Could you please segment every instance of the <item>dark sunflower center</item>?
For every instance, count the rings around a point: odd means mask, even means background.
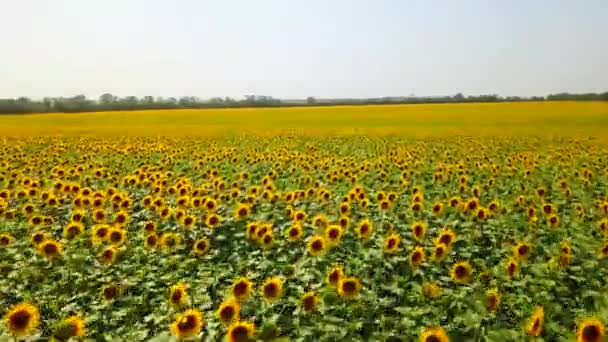
[[[414,228],[414,232],[416,236],[421,236],[422,234],[422,230],[423,230],[421,226],[415,226]]]
[[[292,228],[289,233],[290,237],[297,237],[299,233],[298,229],[296,228]]]
[[[302,220],[304,219],[304,215],[300,213],[299,212],[296,216],[297,221],[298,220]]]
[[[438,337],[434,335],[432,335],[428,336],[425,340],[425,342],[441,342],[441,339]]]
[[[582,333],[583,341],[599,341],[599,340],[601,333],[599,327],[595,325],[585,326]]]
[[[4,236],[0,238],[0,245],[8,245],[10,241],[8,237]]]
[[[223,320],[230,320],[234,317],[235,311],[234,307],[232,306],[225,306],[220,313],[221,316]]]
[[[525,255],[527,254],[529,250],[528,246],[524,245],[519,247],[518,252],[521,255]]]
[[[463,278],[467,276],[468,272],[468,271],[466,268],[466,267],[460,265],[458,266],[457,266],[455,270],[455,274],[457,278]]]
[[[433,208],[434,213],[435,212],[439,212],[441,208],[439,205],[435,205]]]
[[[147,240],[148,244],[151,245],[155,245],[157,242],[157,237],[155,236],[149,236]]]
[[[233,328],[230,333],[231,337],[234,341],[246,341],[248,337],[248,330],[246,327],[242,326],[238,326],[234,328]]]
[[[112,232],[110,238],[112,242],[117,242],[121,241],[122,235],[120,232]]]
[[[44,235],[42,234],[35,234],[33,237],[33,241],[38,244],[39,243],[43,241],[44,237]]]
[[[102,228],[98,230],[97,229],[97,233],[96,235],[101,238],[105,237],[107,235],[108,231],[106,228]]]
[[[347,281],[342,284],[342,290],[346,293],[350,294],[355,292],[357,287],[356,283],[353,281]]]
[[[58,253],[58,249],[56,245],[52,243],[49,243],[44,246],[44,252],[48,255],[53,255]]]
[[[437,247],[435,251],[435,255],[438,257],[442,257],[444,254],[444,248],[442,246],[438,246],[440,247]]]
[[[271,297],[269,298],[276,297],[278,293],[278,287],[275,283],[271,283],[264,286],[264,293],[265,297]]]
[[[172,294],[171,299],[173,303],[178,303],[180,302],[182,297],[183,297],[183,294],[181,289],[176,289]]]
[[[182,319],[178,325],[178,329],[183,332],[187,332],[195,328],[196,326],[196,317],[192,316],[193,315],[188,315]]]
[[[323,244],[321,240],[315,240],[311,245],[312,249],[316,251],[322,250],[323,248]]]
[[[17,312],[10,316],[10,321],[12,326],[13,326],[18,330],[23,329],[27,327],[31,318],[31,317],[30,313],[24,310],[21,310]]]
[[[422,255],[419,251],[415,251],[412,255],[412,262],[417,263],[421,260],[422,256]]]
[[[330,273],[329,280],[332,283],[337,283],[340,277],[340,275],[339,271],[334,271]]]
[[[305,310],[310,311],[314,308],[315,304],[315,298],[312,296],[308,296],[304,298],[304,306]]]
[[[114,255],[114,254],[113,250],[108,250],[104,251],[103,255],[105,259],[111,259]]]
[[[237,282],[239,283],[235,284],[233,292],[234,292],[234,295],[238,297],[243,296],[247,293],[248,286],[247,285],[245,282]]]
[[[218,221],[217,217],[213,216],[211,217],[210,217],[209,221],[211,225],[214,225],[218,223]]]
[[[339,231],[336,229],[331,229],[329,232],[329,237],[332,239],[336,239],[339,235]]]
[[[396,239],[392,238],[391,237],[388,241],[387,246],[388,249],[391,249],[395,247],[396,245]]]
[[[105,289],[104,289],[103,293],[105,298],[107,299],[111,299],[115,297],[116,297],[117,291],[115,287],[109,287]]]
[[[447,245],[451,243],[452,237],[450,235],[446,234],[445,234],[441,236],[439,242]]]
[[[367,225],[362,225],[360,229],[360,233],[364,235],[368,233],[369,229],[369,226]]]
[[[271,235],[265,235],[263,241],[265,244],[269,244],[271,243],[273,239]]]

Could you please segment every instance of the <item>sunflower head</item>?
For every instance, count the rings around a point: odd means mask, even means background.
[[[104,248],[101,253],[100,255],[100,259],[104,264],[108,265],[112,264],[115,260],[117,252],[116,248],[113,246],[109,246],[105,248]]]
[[[287,229],[286,234],[287,239],[292,242],[298,241],[301,237],[303,233],[303,231],[301,225],[297,223],[294,223]]]
[[[152,233],[145,236],[145,244],[146,248],[151,249],[153,249],[157,247],[159,239],[156,233]]]
[[[364,239],[368,238],[372,235],[373,231],[373,227],[371,222],[367,219],[362,219],[364,220],[360,221],[356,229],[356,233],[357,235],[360,239]]]
[[[108,234],[108,239],[113,245],[118,246],[122,245],[126,240],[127,236],[127,234],[125,230],[117,226],[111,228]]]
[[[441,287],[434,282],[425,282],[423,286],[423,293],[427,298],[432,299],[438,298],[441,294]]]
[[[247,299],[250,296],[252,285],[251,281],[247,278],[242,277],[238,279],[234,282],[232,286],[231,291],[232,296],[238,300],[243,301]]]
[[[400,247],[401,241],[400,235],[396,233],[394,233],[390,235],[384,240],[383,248],[385,254],[393,254],[397,253]]]
[[[437,262],[438,263],[442,261],[447,255],[448,251],[448,247],[444,244],[440,243],[435,245],[433,252],[433,261]]]
[[[437,239],[436,243],[439,244],[443,244],[449,247],[453,244],[456,238],[455,232],[450,229],[444,229],[441,233]]]
[[[255,332],[255,327],[253,323],[241,321],[240,322],[236,322],[231,325],[228,329],[226,338],[227,342],[246,342],[252,340],[253,336]]]
[[[443,328],[441,327],[428,327],[423,330],[423,331],[420,336],[420,341],[423,342],[449,342],[449,338],[447,334]]]
[[[414,237],[417,241],[421,241],[425,239],[424,238],[426,233],[426,228],[427,228],[425,223],[421,221],[417,221],[419,222],[415,222],[412,226],[412,233]]]
[[[409,257],[409,262],[411,267],[415,268],[419,266],[425,261],[426,257],[425,252],[422,246],[418,246],[414,248]]]
[[[308,240],[307,247],[310,254],[314,256],[320,256],[324,254],[326,250],[327,246],[327,243],[324,237],[320,235],[315,235]]]
[[[277,300],[281,297],[283,290],[283,284],[281,280],[277,277],[273,277],[266,280],[262,287],[261,292],[265,300],[271,303]]]
[[[59,241],[48,239],[38,245],[38,250],[40,254],[49,259],[55,258],[55,257],[59,256],[62,252],[62,245]]]
[[[240,305],[236,300],[231,298],[223,301],[220,305],[216,313],[218,319],[223,323],[227,325],[235,321],[238,321],[240,314]]]
[[[519,242],[513,249],[513,253],[515,257],[519,260],[524,260],[528,258],[530,256],[531,252],[531,246],[526,242]]]
[[[536,337],[540,336],[542,332],[542,328],[544,317],[544,311],[542,306],[538,306],[535,310],[531,317],[528,325],[527,330],[528,335],[533,336],[531,337]]]
[[[359,293],[361,289],[361,284],[358,278],[352,277],[342,277],[338,284],[338,293],[340,297],[347,298],[352,298],[356,297]]]
[[[590,318],[586,318],[578,325],[577,332],[577,342],[600,342],[604,341],[605,333],[605,328],[602,322],[596,318],[592,317]]]
[[[83,319],[77,316],[70,316],[60,322],[57,326],[53,335],[54,338],[63,341],[68,340],[72,337],[77,337],[81,338],[85,336],[85,323]]]
[[[39,324],[40,320],[40,315],[37,307],[28,302],[26,302],[11,307],[5,317],[7,329],[12,336],[19,337],[25,337],[32,334]]]
[[[171,325],[170,328],[173,335],[179,338],[185,338],[192,337],[199,334],[204,324],[203,316],[201,312],[195,309],[189,309],[180,314],[176,319]]]
[[[331,286],[333,287],[337,287],[340,281],[344,276],[343,268],[339,267],[334,267],[332,268],[331,268],[327,275],[327,283]]]
[[[472,268],[469,263],[465,261],[455,263],[452,267],[451,272],[451,277],[456,283],[461,284],[467,283],[471,280],[472,276]]]
[[[187,292],[188,286],[184,283],[179,283],[177,284],[172,286],[169,293],[169,302],[173,305],[179,307],[181,307],[186,302],[187,298]]]
[[[316,310],[317,307],[320,301],[320,300],[316,294],[316,293],[315,293],[311,291],[304,293],[304,294],[301,299],[301,304],[302,310],[306,313],[310,313]]]
[[[211,245],[209,240],[207,238],[203,237],[195,241],[193,247],[193,252],[194,254],[199,256],[207,254],[209,250]]]
[[[207,215],[205,219],[205,225],[210,228],[214,228],[218,226],[221,222],[221,217],[218,215],[214,213],[210,213],[212,214]]]
[[[78,221],[71,221],[71,222],[67,224],[64,228],[64,237],[68,239],[72,239],[80,235],[84,232],[84,227],[82,223]]]
[[[1,235],[0,233],[0,248],[9,246],[13,241],[14,239],[10,234],[6,233],[2,233]]]
[[[486,292],[486,308],[491,312],[495,312],[497,309],[500,303],[500,295],[497,289],[492,289]]]
[[[111,229],[108,225],[104,224],[99,224],[94,226],[91,235],[92,240],[96,243],[107,240],[109,238],[109,234],[111,230]]]
[[[331,245],[338,245],[343,234],[342,226],[338,225],[331,225],[326,228],[325,233],[325,238],[327,242]]]

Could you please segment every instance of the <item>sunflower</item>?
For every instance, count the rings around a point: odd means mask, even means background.
[[[476,211],[475,213],[475,217],[479,220],[483,220],[482,221],[488,218],[489,216],[489,210],[485,208],[480,206]]]
[[[581,323],[578,325],[577,332],[577,342],[600,342],[604,341],[605,332],[605,328],[602,322],[596,318],[592,317],[583,319]]]
[[[349,227],[350,221],[350,219],[346,216],[341,216],[339,220],[338,219],[338,224],[345,230]]]
[[[423,241],[426,233],[426,225],[424,222],[418,221],[419,222],[415,222],[412,226],[412,233],[417,241]]]
[[[233,323],[228,329],[226,337],[227,342],[246,342],[251,340],[255,332],[255,327],[253,323],[241,321]]]
[[[274,244],[274,235],[272,232],[272,230],[270,230],[260,238],[258,241],[263,248],[269,248],[273,246]]]
[[[414,202],[413,202],[410,207],[413,212],[418,213],[422,211],[423,210],[423,206],[421,202],[416,202],[418,201]]]
[[[251,207],[249,206],[250,205],[239,203],[235,209],[234,214],[234,218],[239,219],[243,219],[249,216],[251,212]]]
[[[499,306],[501,297],[500,296],[497,289],[492,289],[486,292],[486,308],[491,312],[495,312]]]
[[[307,213],[301,210],[297,210],[293,212],[293,217],[295,221],[300,222],[304,222],[304,220],[306,220],[307,215],[305,214]]]
[[[176,247],[180,244],[180,236],[174,233],[163,233],[161,236],[159,241],[162,248],[167,251],[171,250]]]
[[[66,341],[73,337],[79,337],[81,338],[85,336],[85,323],[83,319],[77,316],[71,316],[61,321],[59,324],[58,324],[52,337],[60,341]]]
[[[423,342],[449,342],[450,340],[447,334],[443,328],[441,327],[426,327],[422,332],[420,336],[420,341]]]
[[[340,281],[344,276],[344,273],[342,267],[340,267],[336,266],[336,267],[331,268],[327,275],[326,279],[328,284],[332,287],[337,287]]]
[[[99,224],[94,226],[91,234],[92,236],[91,237],[94,243],[99,243],[99,242],[107,240],[109,236],[111,229],[108,225],[104,224]]]
[[[210,213],[212,214],[207,215],[205,219],[205,225],[210,228],[214,228],[218,226],[221,222],[221,217],[218,215],[214,213]]]
[[[507,263],[507,275],[509,278],[510,279],[514,278],[517,272],[518,268],[518,262],[514,259],[510,259]]]
[[[34,215],[30,217],[28,221],[29,225],[36,227],[40,225],[44,222],[44,218],[42,216],[38,215]]]
[[[531,252],[531,246],[526,242],[519,242],[513,249],[513,253],[516,258],[521,261],[526,259],[530,256]]]
[[[2,233],[1,235],[0,233],[0,247],[6,247],[10,245],[13,241],[14,239],[10,234],[6,233]]]
[[[360,239],[364,239],[368,238],[372,235],[373,231],[373,226],[371,222],[367,219],[362,219],[359,223],[356,229],[356,233],[357,235]]]
[[[258,238],[257,235],[258,228],[262,225],[258,222],[251,222],[247,224],[246,229],[246,234],[248,239],[255,240]]]
[[[193,253],[196,255],[201,256],[207,254],[209,250],[211,245],[209,240],[206,237],[202,237],[195,241],[193,247]]]
[[[361,289],[361,284],[358,278],[352,277],[344,277],[340,279],[337,287],[340,297],[347,298],[351,298],[356,297],[359,293]]]
[[[273,277],[267,279],[263,285],[262,284],[261,292],[264,298],[267,302],[271,303],[277,300],[281,297],[283,290],[283,284],[281,280],[277,277]]]
[[[10,334],[15,337],[25,337],[32,334],[39,324],[40,322],[40,315],[37,307],[28,302],[24,302],[11,307],[5,317],[6,322],[6,326]]]
[[[47,235],[46,231],[42,230],[34,232],[31,236],[31,243],[36,247],[41,243],[47,238]],[[0,240],[0,244],[1,246],[1,242]],[[0,239],[1,241],[1,237]]]
[[[170,329],[173,335],[180,339],[191,337],[199,334],[204,324],[203,316],[201,312],[195,309],[189,309],[179,315],[175,321],[170,325]]]
[[[180,307],[184,305],[187,299],[187,291],[188,287],[187,284],[183,283],[179,283],[175,285],[174,285],[170,288],[169,295],[169,303],[175,306]]]
[[[454,264],[452,267],[450,276],[456,283],[461,284],[467,283],[471,280],[472,274],[472,269],[469,263],[465,261],[461,261]]]
[[[316,310],[316,308],[318,305],[320,301],[319,297],[317,296],[315,292],[310,291],[305,293],[304,294],[301,299],[301,306],[302,310],[306,313],[310,313]]]
[[[567,266],[570,262],[570,260],[572,256],[572,249],[568,243],[567,242],[563,242],[560,248],[560,264],[563,266]]]
[[[435,202],[432,207],[432,213],[436,216],[440,216],[443,210],[443,204],[440,202]]]
[[[234,282],[231,288],[231,293],[234,298],[240,301],[244,301],[250,296],[252,285],[251,281],[247,278],[241,277]]]
[[[145,238],[145,244],[146,248],[151,249],[153,249],[157,247],[159,240],[159,239],[156,233],[150,233],[152,234],[148,234]]]
[[[433,261],[437,263],[441,262],[447,255],[448,249],[448,248],[445,244],[441,243],[435,245],[435,247],[433,251]]]
[[[161,207],[159,211],[160,217],[166,220],[170,218],[172,214],[172,212],[171,208],[167,207]]]
[[[80,235],[84,232],[84,227],[82,223],[77,221],[72,221],[65,226],[63,231],[65,239],[72,239]]]
[[[449,248],[454,243],[455,239],[455,232],[450,229],[444,229],[437,239],[436,244],[443,244],[447,246]]]
[[[153,221],[148,221],[144,224],[143,229],[145,234],[151,234],[155,232],[157,227],[156,223]]]
[[[441,294],[441,287],[434,282],[425,282],[423,285],[423,293],[427,298],[432,299],[438,298]]]
[[[560,221],[558,216],[555,214],[551,214],[548,218],[548,224],[550,228],[556,228],[559,224]]]
[[[399,234],[395,233],[394,233],[385,238],[383,246],[384,253],[389,254],[393,254],[397,253],[400,247],[401,239]]]
[[[328,243],[328,244],[333,246],[338,245],[343,234],[342,226],[338,225],[330,225],[325,231],[325,238]]]
[[[327,244],[324,237],[320,235],[315,235],[308,240],[307,245],[308,250],[311,255],[316,256],[320,256],[324,254],[326,250]]]
[[[286,231],[286,236],[289,241],[293,242],[298,241],[301,237],[303,233],[303,231],[301,225],[297,223],[293,223]]]
[[[114,223],[119,226],[124,226],[128,223],[129,217],[129,216],[126,212],[122,211],[121,211],[117,213],[116,214],[114,218]]]
[[[418,246],[414,248],[409,257],[409,262],[411,267],[415,268],[421,265],[425,260],[425,252],[423,248],[424,247]]]
[[[113,245],[117,246],[121,245],[126,241],[127,235],[126,231],[123,229],[116,226],[111,228],[108,234],[108,239]]]
[[[37,246],[38,252],[48,259],[51,259],[61,254],[62,250],[62,245],[60,242],[55,240],[47,239],[41,243]]]
[[[218,319],[224,324],[228,325],[235,321],[238,321],[240,314],[240,306],[238,302],[234,299],[229,299],[223,301],[220,305],[216,313]]]
[[[100,255],[100,259],[103,263],[108,265],[113,263],[115,260],[117,252],[116,248],[113,246],[109,246],[105,248],[104,248],[101,253]]]
[[[527,331],[528,335],[533,336],[531,337],[536,337],[540,336],[542,332],[542,328],[544,317],[544,311],[542,306],[538,306],[535,310],[529,321]]]
[[[180,222],[181,222],[183,228],[188,230],[193,228],[196,223],[196,219],[194,216],[190,215],[185,215],[181,218]]]

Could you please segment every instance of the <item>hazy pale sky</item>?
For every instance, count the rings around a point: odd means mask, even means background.
[[[434,95],[496,93],[503,95],[543,95],[554,92],[608,91],[608,0],[460,0],[433,0],[417,1],[395,0],[33,0],[4,0],[0,9],[0,97],[29,97],[86,95],[95,98],[106,91],[121,96],[241,96],[245,94],[269,95],[280,98],[329,97],[367,97],[409,95]]]

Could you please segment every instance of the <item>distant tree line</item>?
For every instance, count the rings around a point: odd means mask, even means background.
[[[552,94],[544,97],[503,97],[493,94],[488,95],[466,96],[460,93],[452,96],[422,97],[416,96],[390,97],[355,99],[317,99],[312,97],[302,100],[281,100],[268,96],[247,95],[242,99],[237,100],[229,97],[217,97],[204,100],[196,97],[188,96],[177,98],[172,97],[166,98],[149,96],[139,97],[134,96],[118,97],[108,93],[102,95],[97,99],[90,99],[82,95],[70,97],[46,97],[41,100],[33,100],[26,97],[22,97],[15,99],[0,99],[0,114],[14,114],[66,112],[121,111],[159,109],[192,109],[215,108],[264,107],[315,106],[390,104],[467,103],[542,101],[608,101],[608,92],[600,93],[573,94],[567,93]]]

